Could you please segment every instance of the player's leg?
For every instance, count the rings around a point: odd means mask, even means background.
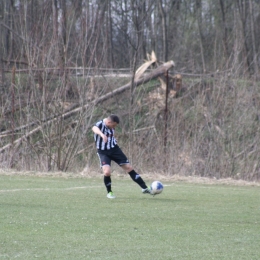
[[[108,165],[104,165],[103,167],[102,165],[102,169],[104,177],[104,183],[106,187],[108,193],[112,191],[111,186],[111,172],[110,168],[112,168]]]
[[[135,171],[131,165],[131,164],[127,163],[129,164],[123,164],[119,165],[127,172],[128,172],[128,173],[134,182],[135,182],[142,188],[142,192],[145,193],[151,193],[150,190],[150,189],[146,184],[140,175]]]
[[[115,198],[115,197],[112,191],[111,171],[111,160],[106,154],[98,153],[98,154],[100,161],[100,165],[102,169],[104,177],[104,183],[107,190],[107,197],[110,198]]]
[[[126,156],[118,146],[115,150],[114,148],[113,154],[111,157],[112,161],[113,160],[123,168],[129,174],[133,181],[137,183],[142,189],[142,192],[145,193],[149,193],[150,190],[145,183],[141,177],[133,168],[129,162]]]

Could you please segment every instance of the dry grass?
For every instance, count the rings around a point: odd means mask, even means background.
[[[178,98],[169,98],[168,110],[167,135],[165,129],[164,98],[153,100],[158,107],[153,107],[147,98],[156,86],[155,82],[147,84],[135,91],[135,101],[130,110],[129,98],[130,93],[126,92],[91,109],[82,115],[77,115],[69,120],[61,120],[42,129],[42,133],[38,133],[20,143],[18,147],[1,154],[0,159],[0,168],[5,169],[11,168],[21,172],[46,172],[50,170],[50,174],[69,176],[82,176],[74,173],[83,172],[83,176],[92,176],[90,169],[94,168],[94,176],[99,175],[97,156],[93,144],[92,124],[109,113],[114,113],[120,116],[121,122],[117,132],[118,143],[138,171],[149,179],[157,177],[170,179],[182,181],[189,181],[194,178],[198,181],[201,177],[200,182],[214,182],[218,183],[222,180],[229,182],[234,179],[252,183],[260,181],[260,165],[259,161],[260,153],[260,106],[259,83],[248,79],[235,79],[224,75],[220,78],[200,79],[195,80],[183,78],[183,86],[185,90]],[[111,86],[115,88],[119,87],[121,83],[106,79],[106,83],[96,82],[101,88],[97,90],[100,95],[105,91],[109,91]],[[0,139],[2,147],[11,141],[11,136]],[[26,121],[26,113],[21,115],[25,118],[20,118],[19,122]],[[89,167],[84,173],[85,164]],[[37,107],[34,111],[39,111],[42,109]],[[69,173],[59,172],[60,169]]]
[[[230,178],[226,178],[220,179],[204,177],[196,176],[192,176],[172,175],[170,176],[162,173],[160,174],[152,172],[143,172],[141,175],[144,180],[148,183],[154,180],[159,180],[162,182],[180,182],[197,184],[214,185],[223,185],[246,186],[255,186],[260,187],[260,181],[251,181],[237,180]],[[53,172],[44,172],[36,171],[38,172],[30,171],[20,171],[6,170],[0,169],[0,175],[6,175],[13,176],[11,175],[28,176],[49,177],[72,178],[100,178],[102,183],[103,176],[100,171],[93,169],[84,172],[84,171],[76,173],[68,172],[57,171]],[[112,172],[112,178],[126,180],[130,177],[120,169],[117,169]]]

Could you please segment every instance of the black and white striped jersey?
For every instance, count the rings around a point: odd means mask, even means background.
[[[117,144],[117,142],[114,136],[115,129],[110,129],[105,125],[104,120],[100,120],[102,121],[98,121],[95,125],[96,126],[100,129],[102,133],[108,137],[108,139],[107,143],[104,143],[102,138],[99,135],[95,134],[94,135],[94,139],[96,144],[96,148],[99,150],[108,150],[115,147]]]

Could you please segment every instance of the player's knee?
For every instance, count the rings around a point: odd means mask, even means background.
[[[127,172],[129,172],[133,170],[133,167],[129,164],[124,164],[126,165],[122,165],[122,168]]]
[[[105,164],[102,168],[102,169],[104,176],[110,176],[111,175],[111,171],[110,166],[106,165]]]
[[[104,177],[105,176],[111,176],[111,174],[110,170],[103,170]]]
[[[112,175],[109,173],[104,173],[104,176],[108,177]]]

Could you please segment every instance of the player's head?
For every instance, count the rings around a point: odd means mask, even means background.
[[[109,120],[115,123],[119,124],[120,122],[119,117],[116,115],[112,114],[108,117],[109,119]]]
[[[111,129],[116,127],[117,125],[117,123],[118,125],[120,121],[118,116],[113,114],[109,116],[106,121],[106,126]]]

